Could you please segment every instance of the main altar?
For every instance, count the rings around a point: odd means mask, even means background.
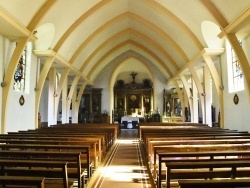
[[[115,85],[114,88],[114,106],[113,115],[113,122],[119,121],[118,122],[120,123],[126,119],[129,121],[127,122],[132,122],[132,120],[139,122],[140,117],[143,118],[148,114],[151,114],[153,110],[153,88],[151,80],[147,79],[144,79],[142,83],[136,83],[135,80],[135,76],[138,74],[134,72],[133,71],[130,75],[132,76],[132,82],[130,83],[125,83],[124,80],[117,80]]]

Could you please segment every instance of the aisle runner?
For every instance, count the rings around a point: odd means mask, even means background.
[[[121,138],[118,142],[117,146],[114,150],[113,154],[108,162],[107,166],[103,167],[100,171],[99,181],[96,183],[95,188],[151,188],[147,171],[146,170],[146,166],[143,166],[143,163],[141,155],[137,138],[137,130],[122,130],[122,134]]]

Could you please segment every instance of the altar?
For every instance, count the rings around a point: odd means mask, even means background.
[[[125,127],[126,125],[128,129],[132,129],[133,127],[133,122],[136,122],[136,125],[134,126],[138,125],[139,121],[139,117],[126,116],[122,116],[124,117],[121,117],[121,122]]]

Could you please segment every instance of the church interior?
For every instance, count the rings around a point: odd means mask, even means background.
[[[131,187],[171,188],[212,187],[250,187],[248,154],[250,119],[250,0],[78,0],[0,0],[0,153],[0,187],[33,187],[48,188],[57,186],[65,188],[80,187],[92,188]],[[54,177],[56,181],[47,181]]]

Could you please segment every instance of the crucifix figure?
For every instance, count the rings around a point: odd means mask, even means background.
[[[129,75],[131,75],[133,80],[132,83],[135,83],[135,75],[136,77],[137,73],[133,72]]]

